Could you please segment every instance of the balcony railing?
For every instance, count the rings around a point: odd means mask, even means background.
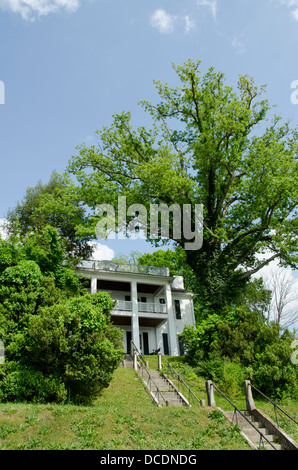
[[[166,267],[160,267],[146,266],[130,264],[122,264],[111,261],[105,261],[88,260],[79,262],[78,267],[85,269],[101,270],[102,271],[117,272],[132,273],[143,274],[161,276],[170,276],[169,269]]]
[[[164,304],[158,304],[143,302],[138,302],[138,312],[141,313],[163,314],[167,314],[166,305]],[[132,301],[117,300],[115,305],[114,310],[128,311],[132,311]]]

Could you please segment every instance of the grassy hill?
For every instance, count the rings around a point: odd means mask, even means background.
[[[219,411],[193,403],[191,407],[168,407],[158,408],[152,401],[141,381],[132,369],[118,368],[109,387],[105,389],[92,406],[85,406],[46,404],[0,403],[0,450],[170,450],[250,450],[250,448],[235,426],[230,426]],[[195,376],[192,369],[180,362],[178,358],[172,358],[173,365],[181,371],[199,399],[206,399],[204,380]],[[294,418],[298,418],[298,404],[290,402],[286,409]],[[263,402],[256,401],[256,405],[274,418],[273,411]],[[220,396],[216,396],[216,405],[226,410],[230,409]],[[240,396],[235,403],[240,409],[245,409],[245,398]],[[156,356],[147,356],[151,367],[156,368],[157,364]],[[298,437],[297,426],[287,431],[296,441]]]
[[[0,404],[0,449],[29,450],[78,450],[83,449],[106,450],[181,450],[250,449],[236,428],[229,425],[218,412],[198,406],[190,407],[169,407],[159,408],[153,404],[142,383],[133,370],[118,368],[110,385],[101,395],[93,406],[82,406],[47,404]]]

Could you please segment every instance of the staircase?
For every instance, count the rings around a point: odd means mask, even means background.
[[[127,368],[133,368],[133,360],[131,356],[127,354],[126,354],[123,359],[122,364],[121,362],[122,367]]]
[[[187,406],[188,402],[181,393],[179,393],[177,389],[169,379],[158,371],[151,369],[148,370],[149,374],[144,376],[143,381],[149,391],[154,398],[155,396],[159,406],[165,405],[170,406]]]
[[[270,450],[282,450],[282,445],[276,442],[277,438],[278,437],[271,435],[267,428],[262,426],[262,424],[254,419],[247,411],[243,412],[246,418],[243,417],[239,412],[235,411],[225,411],[224,414],[228,418],[230,422],[238,426],[241,430],[242,434],[247,440],[253,448],[263,450],[261,449]],[[257,427],[258,431],[255,429]]]
[[[138,373],[152,398],[158,406],[189,406],[188,402],[183,395],[179,392],[175,386],[166,376],[162,374],[158,371],[153,369],[149,369],[139,368]],[[130,355],[126,355],[121,363],[124,368],[133,368],[133,360]]]

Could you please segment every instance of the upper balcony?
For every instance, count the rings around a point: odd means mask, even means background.
[[[160,314],[167,314],[166,304],[149,303],[145,302],[137,302],[138,309],[138,313]],[[117,300],[113,310],[114,314],[117,311],[125,311],[132,312],[132,302],[130,301]]]
[[[126,264],[118,263],[111,261],[88,260],[79,262],[78,267],[84,269],[96,270],[110,272],[132,273],[141,274],[159,276],[164,276],[169,277],[170,275],[169,268],[165,267],[141,266],[143,265]]]

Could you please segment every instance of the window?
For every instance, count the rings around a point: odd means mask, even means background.
[[[181,313],[180,304],[180,300],[174,300],[174,308],[176,316],[176,319],[181,319]]]
[[[165,299],[164,298],[160,298],[159,301],[160,304],[165,304]]]
[[[129,295],[125,295],[125,301],[131,301],[131,296]]]
[[[179,352],[181,357],[182,356],[184,355],[184,350],[182,341],[180,336],[178,336]]]

